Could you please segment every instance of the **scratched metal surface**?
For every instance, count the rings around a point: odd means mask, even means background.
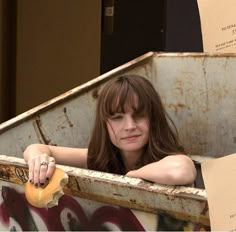
[[[216,54],[187,54],[172,54],[160,56],[156,54],[153,60],[153,70],[152,81],[160,93],[166,108],[171,117],[174,121],[178,129],[181,138],[187,151],[193,155],[201,155],[215,157],[219,157],[236,152],[236,58],[236,54],[226,54],[222,55]]]
[[[235,152],[236,148],[236,83],[235,79],[236,67],[236,54],[230,54],[178,53],[154,53],[150,52],[132,61],[69,91],[10,120],[4,123],[0,124],[0,153],[13,156],[22,157],[22,153],[28,144],[40,142],[42,143],[59,145],[85,147],[87,146],[93,122],[96,100],[100,90],[106,81],[115,76],[125,73],[133,73],[142,75],[151,80],[159,92],[162,98],[166,108],[177,126],[181,138],[188,152],[193,155],[199,155],[217,157]]]
[[[96,101],[99,92],[106,81],[115,76],[126,73],[139,74],[148,78],[151,76],[152,60],[151,58],[154,53],[150,52],[111,71],[69,91],[38,106],[10,120],[0,124],[0,154],[18,157],[22,157],[22,153],[29,144],[36,143],[41,143],[66,146],[79,147],[87,147],[91,130],[93,125]]]
[[[194,223],[198,223],[202,225],[209,226],[209,215],[206,194],[205,190],[194,188],[179,186],[168,186],[155,184],[141,180],[141,179],[118,175],[70,167],[67,166],[57,165],[67,173],[69,177],[69,181],[64,190],[65,193],[74,197],[78,197],[96,201],[138,210],[145,212],[157,214],[161,213],[175,218],[181,220]],[[23,159],[9,156],[0,155],[0,180],[15,184],[22,185],[27,181],[28,171]]]

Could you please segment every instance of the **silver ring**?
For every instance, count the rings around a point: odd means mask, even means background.
[[[48,165],[49,164],[45,161],[42,161],[40,165],[40,166],[44,165]]]

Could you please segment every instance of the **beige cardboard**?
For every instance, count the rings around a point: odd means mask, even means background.
[[[236,52],[236,0],[197,0],[198,4],[199,11],[201,23],[202,34],[203,42],[203,46],[204,52],[219,52],[223,53],[230,52]]]
[[[212,231],[236,231],[236,153],[234,154],[212,160],[202,163],[202,172],[206,190],[208,200],[210,221]]]

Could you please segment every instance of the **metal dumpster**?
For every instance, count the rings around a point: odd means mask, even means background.
[[[38,209],[31,206],[24,199],[24,184],[27,180],[27,168],[22,158],[22,153],[27,146],[32,143],[41,143],[65,146],[80,147],[87,147],[93,121],[96,102],[99,93],[106,81],[118,75],[127,73],[138,74],[146,77],[151,81],[160,94],[167,111],[175,122],[182,141],[188,153],[199,160],[223,156],[235,152],[236,148],[236,83],[234,82],[236,54],[174,53],[162,53],[150,52],[144,55],[42,104],[10,120],[0,124],[0,161],[1,197],[0,218],[2,230],[201,230],[209,230],[209,219],[206,193],[204,189],[175,186],[163,186],[138,179],[70,167],[61,166],[69,174],[69,182],[65,190],[65,195],[61,198],[58,206],[48,209]]]

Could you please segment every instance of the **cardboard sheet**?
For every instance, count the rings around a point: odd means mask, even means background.
[[[235,154],[229,155],[202,163],[202,172],[208,200],[210,221],[212,231],[236,231],[236,152]]]
[[[219,52],[223,53],[230,52],[236,52],[236,0],[197,0],[199,10],[201,25],[203,42],[203,46],[204,52]]]

